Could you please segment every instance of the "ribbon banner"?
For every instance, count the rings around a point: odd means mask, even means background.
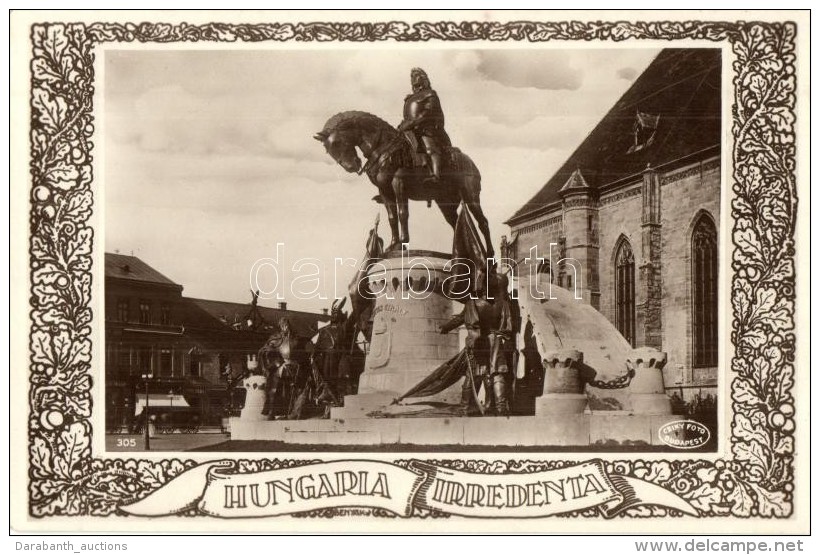
[[[636,478],[607,474],[602,460],[594,460],[573,466],[532,473],[480,474],[460,471],[412,460],[407,468],[389,463],[365,460],[338,461],[250,473],[239,473],[232,470],[233,461],[225,460],[205,463],[185,471],[139,501],[119,507],[125,513],[137,516],[166,516],[194,509],[211,516],[225,518],[269,517],[322,509],[343,508],[373,508],[386,510],[403,517],[410,517],[415,507],[468,517],[499,518],[523,518],[544,517],[596,507],[604,517],[610,518],[627,509],[641,505],[663,506],[693,515],[698,513],[687,501],[663,487]]]

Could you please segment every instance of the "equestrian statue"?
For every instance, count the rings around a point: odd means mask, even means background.
[[[480,206],[481,175],[470,158],[452,145],[444,127],[444,118],[439,99],[424,71],[416,68],[411,72],[412,94],[405,99],[403,120],[397,129],[375,115],[360,111],[346,111],[332,116],[314,138],[321,142],[330,156],[349,173],[366,174],[379,191],[374,200],[385,205],[392,234],[390,245],[384,251],[390,252],[409,242],[408,217],[408,200],[417,200],[436,203],[448,223],[455,229],[459,204],[463,201],[471,212],[483,236],[489,256],[494,256],[488,221]],[[357,147],[366,159],[364,165],[357,152]]]

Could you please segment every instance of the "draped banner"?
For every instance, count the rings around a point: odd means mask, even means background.
[[[610,518],[629,508],[641,505],[659,505],[697,516],[697,510],[673,492],[655,484],[631,477],[607,474],[602,460],[595,460],[572,466],[531,473],[482,474],[459,471],[419,461],[411,461],[407,468],[389,463],[366,460],[347,460],[247,473],[232,471],[233,461],[226,460],[205,463],[185,471],[141,500],[119,507],[122,512],[137,516],[165,516],[195,509],[201,513],[222,518],[270,517],[320,509],[345,508],[380,508],[406,518],[412,514],[414,507],[469,517],[543,517],[596,507],[604,517]]]

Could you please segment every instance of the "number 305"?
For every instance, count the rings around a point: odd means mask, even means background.
[[[117,447],[136,447],[136,439],[134,438],[118,438],[116,443]]]

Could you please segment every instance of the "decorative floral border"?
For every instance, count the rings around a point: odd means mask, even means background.
[[[699,39],[730,44],[733,52],[732,161],[732,341],[734,345],[730,455],[727,460],[626,460],[607,463],[607,471],[652,481],[684,497],[700,511],[700,516],[787,517],[793,512],[794,463],[794,312],[795,294],[794,239],[796,210],[795,157],[795,23],[672,21],[640,22],[402,22],[374,23],[167,24],[163,23],[44,23],[31,26],[31,106],[30,317],[29,514],[35,518],[56,515],[111,515],[119,505],[143,497],[194,464],[193,460],[95,459],[91,449],[91,312],[93,231],[88,222],[95,204],[92,169],[94,126],[93,106],[95,46],[104,43],[312,41],[372,42],[377,41],[602,41]],[[529,472],[578,462],[455,460],[428,461],[436,464],[483,473]],[[305,464],[306,460],[237,460],[239,470],[250,471]],[[655,517],[675,513],[664,508],[642,508],[629,511],[632,517]],[[594,509],[572,516],[598,516]],[[310,516],[331,516],[336,513],[318,511]],[[418,518],[443,515],[415,514]]]

